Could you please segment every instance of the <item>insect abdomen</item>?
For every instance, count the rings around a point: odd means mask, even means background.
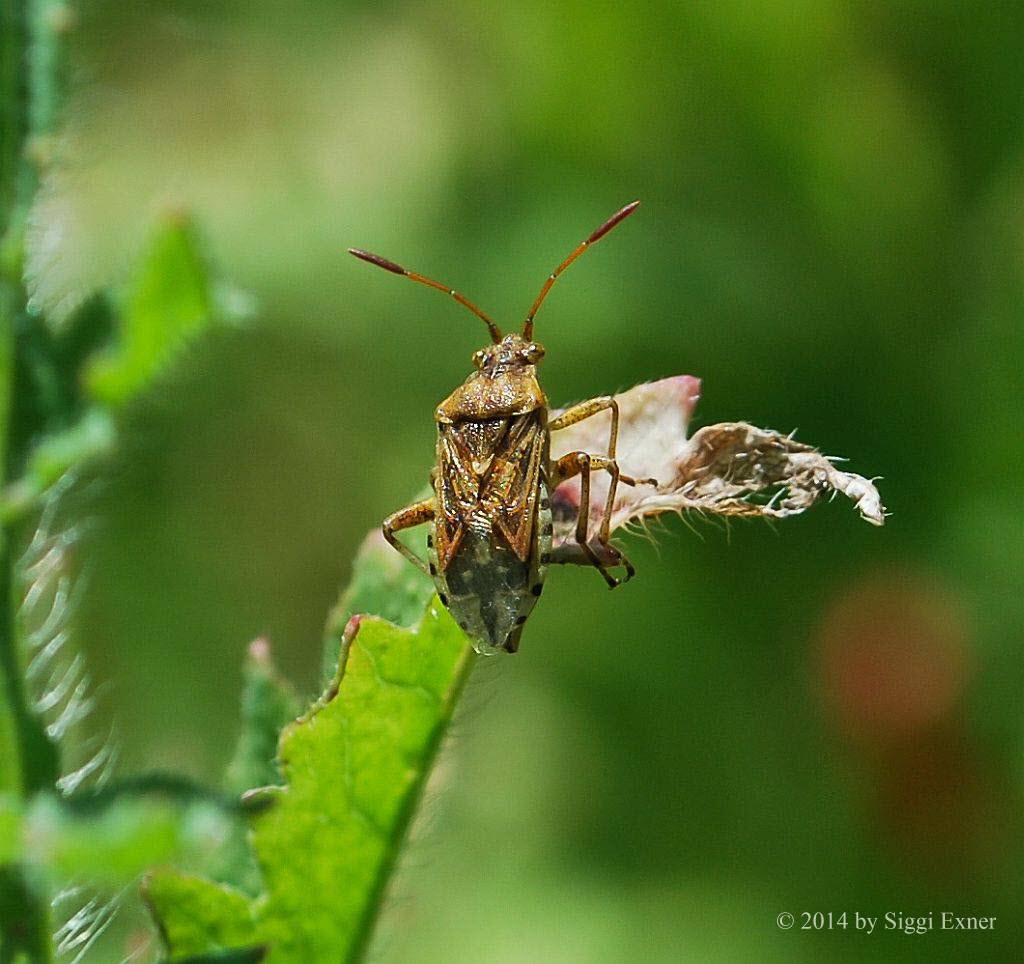
[[[542,591],[551,545],[551,517],[546,486],[542,482],[530,556],[521,561],[500,535],[495,533],[488,517],[482,513],[475,516],[465,528],[460,545],[444,570],[440,569],[433,539],[428,545],[428,557],[439,597],[471,641],[478,654],[489,655],[502,651],[514,652],[518,646],[521,629]]]

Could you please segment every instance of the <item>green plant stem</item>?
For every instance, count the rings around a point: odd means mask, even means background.
[[[10,475],[11,466],[23,466],[28,438],[16,440],[11,435],[19,336],[32,325],[23,278],[23,240],[29,207],[39,181],[39,165],[52,156],[52,136],[58,123],[64,82],[62,49],[69,20],[68,9],[52,0],[0,0],[0,483]],[[5,526],[0,537],[0,687],[5,705],[0,712],[1,789],[27,795],[40,788],[51,788],[58,772],[57,751],[27,705],[16,647],[14,561],[18,543],[15,527]],[[43,964],[53,959],[48,901],[32,887],[22,867],[10,865],[0,871],[0,962],[24,957]]]
[[[12,218],[30,194],[30,185],[23,185],[27,174],[24,156],[27,125],[26,69],[27,61],[27,13],[26,0],[0,0],[0,238],[6,238],[10,234]]]
[[[29,26],[28,66],[30,95],[28,106],[28,129],[31,138],[52,137],[60,124],[66,89],[66,42],[74,15],[69,4],[62,0],[28,0]]]
[[[162,799],[176,804],[205,803],[212,804],[228,815],[239,815],[249,813],[259,808],[259,804],[250,805],[236,796],[227,794],[178,774],[155,771],[139,774],[107,784],[102,789],[83,791],[63,798],[62,802],[67,811],[81,816],[98,813],[120,800],[149,798]]]

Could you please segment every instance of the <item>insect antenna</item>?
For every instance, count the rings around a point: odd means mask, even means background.
[[[635,210],[641,202],[637,200],[627,205],[615,213],[575,249],[555,270],[547,279],[531,308],[525,320],[523,331],[523,338],[529,340],[533,337],[534,318],[539,308],[556,280],[588,247],[596,242]]]
[[[446,285],[406,269],[378,255],[357,248],[349,248],[348,252],[354,256],[396,274],[402,275],[412,280],[447,293],[486,323],[493,342],[498,344],[502,339],[502,334],[494,322],[480,309],[458,292]]]

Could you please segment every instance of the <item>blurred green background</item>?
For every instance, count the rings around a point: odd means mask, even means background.
[[[725,0],[713,4],[232,2],[92,3],[80,6],[66,168],[37,212],[55,240],[40,273],[40,299],[51,306],[120,276],[166,206],[192,210],[218,267],[254,301],[256,322],[202,342],[156,399],[130,412],[122,457],[106,478],[89,547],[91,590],[78,620],[98,677],[109,680],[127,769],[168,767],[215,779],[234,742],[242,654],[252,637],[267,634],[284,669],[310,694],[316,690],[322,625],[364,533],[423,486],[432,460],[432,408],[465,375],[484,328],[442,297],[354,262],[343,249],[358,244],[457,287],[508,326],[520,320],[549,270],[616,208],[638,196],[644,207],[564,276],[538,319],[545,389],[556,405],[671,374],[694,373],[705,383],[696,423],[743,419],[798,435],[881,482],[892,520],[878,532],[839,502],[780,525],[666,526],[656,546],[628,543],[640,576],[614,595],[588,570],[556,572],[515,656],[481,666],[388,911],[380,961],[564,961],[1010,959],[1022,940],[1024,526],[1020,522],[1022,311],[1024,307],[1024,8],[1006,4]],[[779,912],[997,915],[995,932],[947,934],[778,931]]]

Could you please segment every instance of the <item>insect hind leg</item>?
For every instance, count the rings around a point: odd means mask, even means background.
[[[426,575],[431,575],[425,562],[396,537],[394,533],[433,521],[435,517],[434,499],[426,499],[399,510],[387,517],[383,522],[381,527],[383,536],[388,543],[422,571]]]
[[[577,516],[574,551],[555,553],[552,557],[553,562],[590,564],[597,568],[610,588],[615,588],[635,576],[635,569],[627,556],[610,542],[610,520],[618,481],[634,485],[654,480],[637,480],[621,474],[616,459],[590,455],[584,452],[573,452],[560,458],[551,469],[552,488],[569,478],[581,475],[580,505]],[[594,546],[589,541],[590,487],[592,471],[607,471],[610,477],[609,489]],[[621,579],[611,575],[608,569],[621,565],[626,572]]]

